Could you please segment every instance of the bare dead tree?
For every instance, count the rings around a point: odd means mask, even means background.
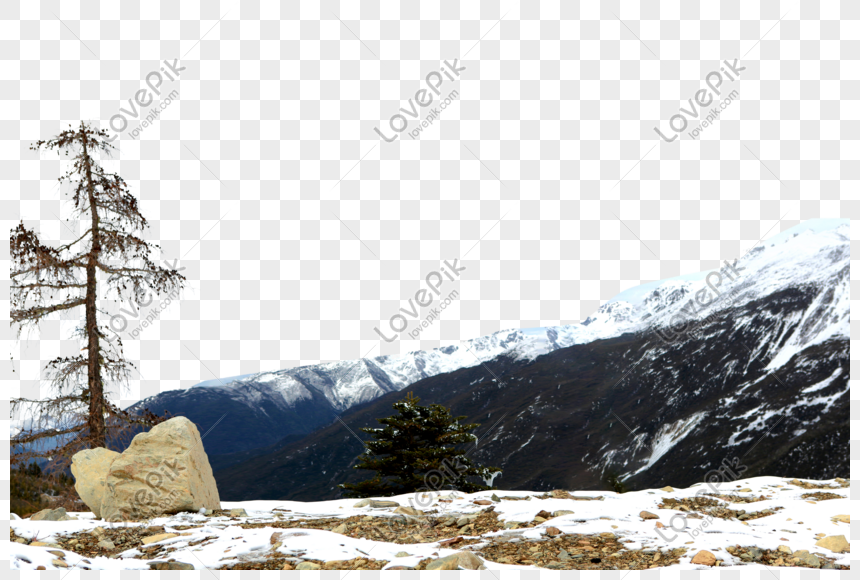
[[[136,200],[118,174],[106,172],[99,162],[100,156],[112,150],[107,133],[82,122],[79,128],[70,128],[52,139],[34,143],[32,150],[55,150],[70,157],[71,166],[58,180],[69,185],[74,217],[89,226],[75,241],[57,247],[45,246],[36,232],[21,223],[11,231],[11,322],[18,325],[18,337],[25,328],[34,327],[50,315],[84,308],[84,322],[74,332],[86,344],[78,355],[57,357],[45,366],[55,396],[35,400],[19,398],[12,401],[12,413],[26,413],[35,421],[12,437],[13,452],[28,449],[16,459],[47,454],[69,457],[80,448],[106,446],[106,426],[121,431],[138,426],[151,426],[164,419],[144,410],[134,415],[118,408],[105,399],[105,386],[108,381],[126,385],[134,365],[124,358],[121,338],[112,343],[105,340],[107,327],[98,325],[97,314],[106,312],[99,307],[100,301],[114,294],[120,299],[130,297],[140,303],[148,292],[159,294],[181,290],[186,279],[176,270],[159,266],[150,259],[150,253],[161,248],[133,234],[148,227]],[[74,433],[75,437],[63,446],[42,452],[35,443],[46,438],[65,438]],[[48,419],[52,426],[47,429],[44,419]],[[100,293],[100,280],[105,291]]]

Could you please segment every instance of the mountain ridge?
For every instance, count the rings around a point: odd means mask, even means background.
[[[310,365],[243,376],[219,385],[198,385],[181,391],[166,391],[135,405],[184,413],[205,430],[214,425],[220,414],[202,412],[182,400],[200,398],[206,407],[230,409],[234,417],[226,430],[214,429],[205,442],[209,455],[239,454],[273,445],[283,438],[310,433],[336,420],[337,415],[432,377],[479,365],[503,356],[528,362],[557,350],[631,333],[640,335],[653,333],[671,343],[679,325],[685,333],[706,313],[726,306],[726,297],[730,297],[732,307],[772,295],[785,288],[801,288],[848,274],[850,226],[846,220],[814,232],[809,222],[780,234],[759,245],[731,264],[725,261],[720,270],[664,280],[637,296],[633,288],[620,293],[632,299],[608,301],[580,324],[504,331],[432,350]],[[771,364],[777,367],[798,348],[810,347],[810,340],[825,340],[827,331],[848,337],[848,290],[835,283],[833,299],[838,301],[833,320],[823,320],[820,314],[808,314],[808,323],[795,328],[790,341],[782,346],[783,358],[771,357]],[[261,417],[266,430],[258,429],[253,417]],[[756,345],[757,349],[770,352],[768,345]],[[822,327],[815,330],[815,319]]]

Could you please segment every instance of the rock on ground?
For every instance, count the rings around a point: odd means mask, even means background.
[[[459,566],[459,557],[457,553],[456,554],[433,560],[427,563],[426,570],[457,570]]]
[[[142,544],[145,545],[158,542],[176,537],[179,535],[175,533],[163,533],[151,536],[145,537],[141,539]]]
[[[85,449],[72,456],[71,471],[75,479],[75,488],[79,496],[94,514],[96,518],[101,518],[101,506],[104,495],[105,482],[110,467],[114,460],[121,456],[117,452],[105,448]]]
[[[424,515],[423,511],[407,506],[401,506],[392,511],[394,512],[392,513],[413,516],[419,516]]]
[[[701,550],[692,558],[691,563],[694,564],[713,566],[716,562],[716,558],[714,554],[710,552],[705,550]]]
[[[65,508],[60,507],[55,509],[45,509],[33,514],[29,519],[33,521],[65,521],[73,519],[67,515]]]
[[[839,553],[850,552],[850,547],[844,535],[839,535],[837,536],[828,536],[817,541],[816,545],[827,549],[833,552]]]
[[[101,517],[109,521],[135,520],[185,511],[198,511],[202,508],[211,509],[220,509],[220,502],[215,480],[197,427],[185,417],[175,417],[153,427],[149,432],[136,435],[127,449],[111,463],[105,482],[105,489],[101,507]]]
[[[295,568],[295,570],[320,570],[320,565],[316,563],[304,561],[298,564]]]
[[[148,564],[150,565],[150,570],[195,570],[194,566],[190,564],[181,562],[152,562]]]
[[[352,507],[356,508],[367,507],[376,508],[399,507],[400,505],[398,502],[385,500],[373,500],[368,498],[359,501]]]

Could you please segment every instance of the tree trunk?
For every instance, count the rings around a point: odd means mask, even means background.
[[[92,168],[90,160],[86,130],[82,125],[83,158],[92,225],[92,244],[88,257],[86,272],[87,278],[85,308],[86,317],[85,326],[88,339],[88,379],[89,401],[88,429],[92,447],[105,447],[104,394],[101,373],[101,357],[96,304],[97,294],[97,270],[96,263],[101,252],[99,230],[99,217],[97,211],[94,186],[92,180]]]

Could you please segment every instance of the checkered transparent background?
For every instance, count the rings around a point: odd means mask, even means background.
[[[62,164],[53,156],[29,151],[29,145],[83,119],[106,125],[166,61],[185,67],[178,80],[162,86],[179,94],[136,140],[123,133],[112,167],[128,181],[152,226],[147,237],[163,246],[162,258],[186,268],[187,289],[138,340],[126,341],[126,354],[141,370],[127,390],[111,392],[120,404],[204,380],[311,363],[431,348],[505,329],[578,322],[617,293],[639,283],[708,269],[742,254],[758,241],[810,218],[860,218],[859,2],[456,2],[162,2],[5,2],[0,5],[0,148],[0,223],[10,229],[22,218],[50,241],[69,241],[82,224],[64,223],[71,210],[56,182]],[[456,258],[465,266],[457,300],[420,340],[381,341],[375,332],[417,291],[425,274]],[[11,359],[0,365],[0,379],[9,398],[46,392],[40,369],[52,357],[81,348],[67,337],[75,320],[55,320],[21,342],[0,323]],[[665,142],[656,135],[726,59],[746,67],[735,84],[740,95],[699,138]],[[460,97],[417,139],[380,140],[374,126],[391,135],[388,121],[422,85],[425,74],[456,59],[466,68],[458,82],[446,82]],[[1,269],[3,316],[8,312],[8,269]],[[8,243],[1,239],[2,258],[8,261]],[[860,296],[852,273],[852,299]]]

